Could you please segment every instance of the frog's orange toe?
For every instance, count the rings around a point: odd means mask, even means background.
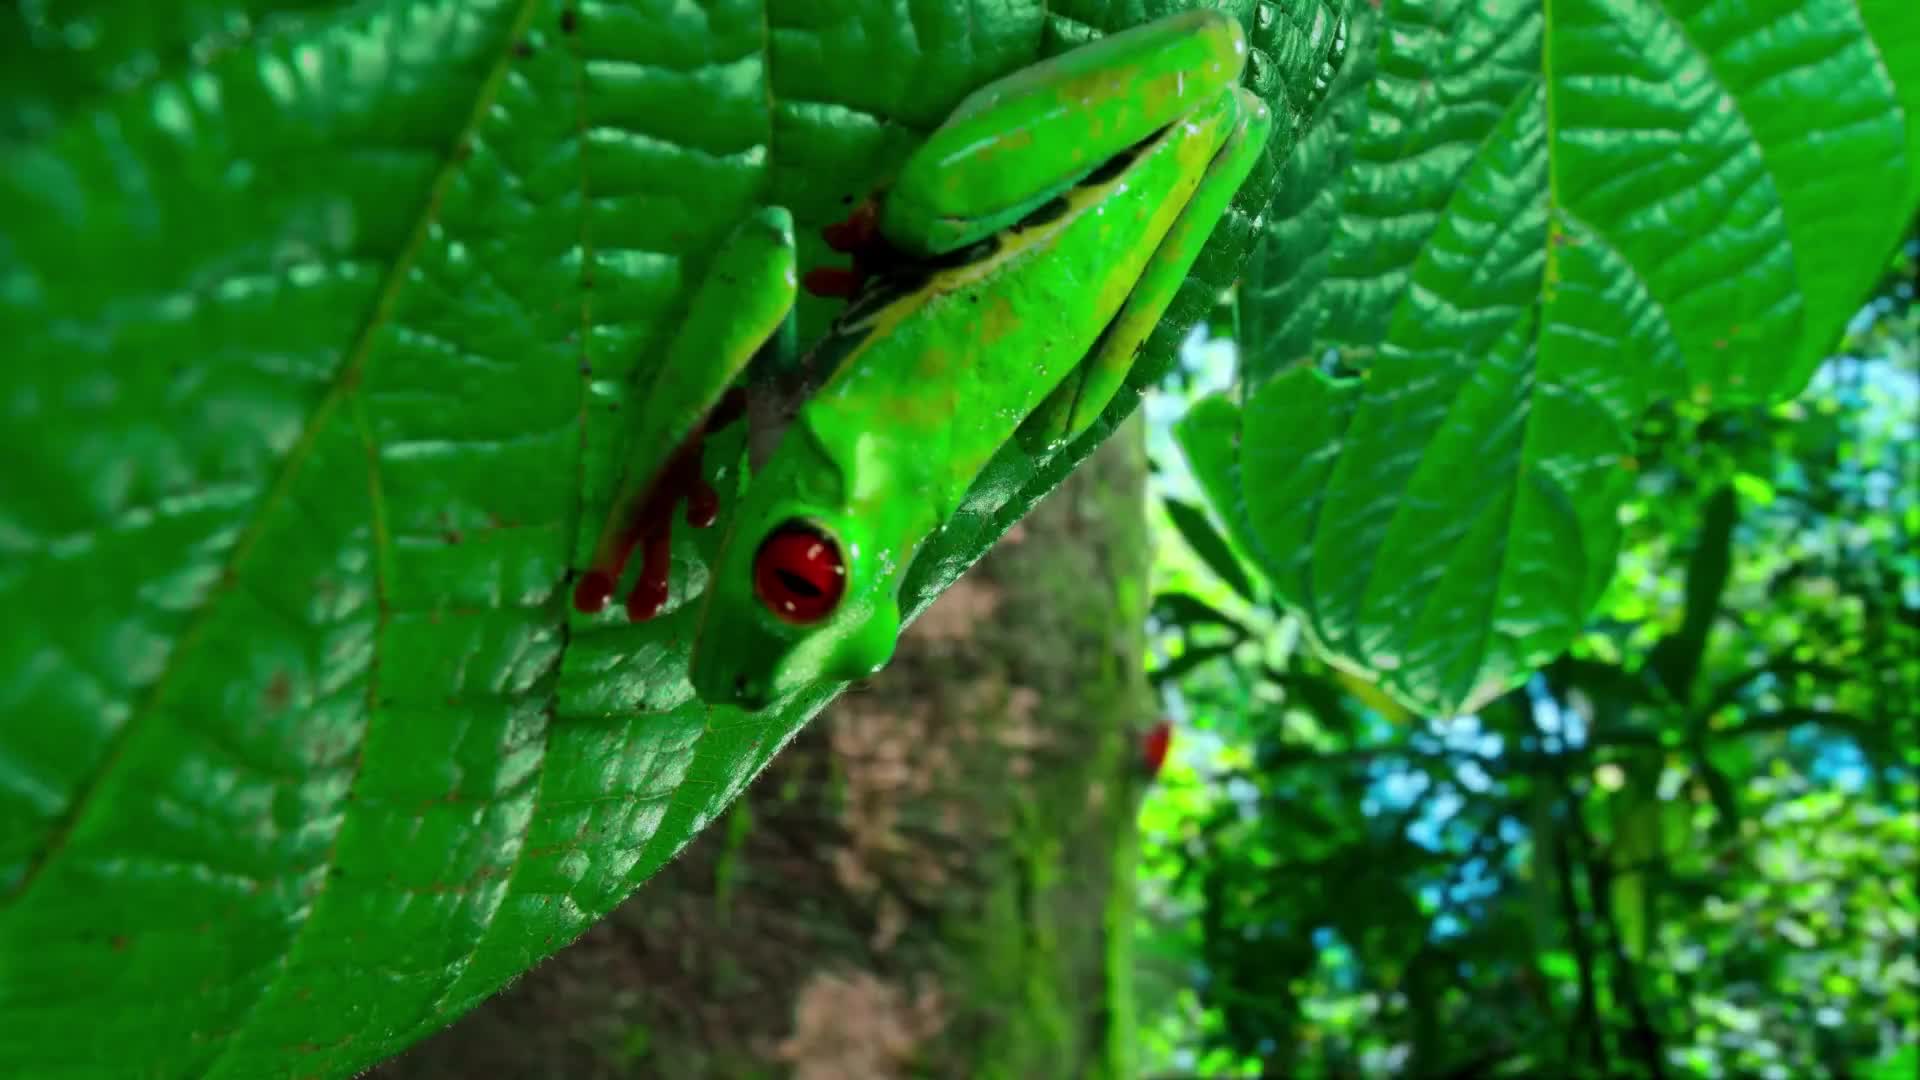
[[[685,515],[689,525],[695,528],[706,528],[712,526],[717,519],[719,506],[718,493],[702,480],[687,494]]]
[[[671,563],[671,522],[670,517],[647,534],[643,542],[641,575],[624,603],[630,621],[640,622],[654,619],[664,607],[669,597],[669,582]]]
[[[840,253],[851,253],[862,250],[872,244],[876,231],[877,212],[872,202],[868,201],[855,209],[845,221],[829,224],[822,229],[822,237],[829,248]]]
[[[624,604],[630,621],[643,622],[655,618],[664,606],[668,598],[667,582],[642,579],[635,587]]]
[[[821,297],[850,298],[858,289],[860,278],[855,271],[843,268],[823,267],[808,271],[803,277],[803,287],[811,294]]]
[[[573,593],[573,602],[576,610],[586,614],[594,614],[604,609],[615,589],[615,582],[612,575],[603,570],[596,569],[588,571],[577,583]]]

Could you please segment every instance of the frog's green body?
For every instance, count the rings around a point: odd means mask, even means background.
[[[899,585],[919,546],[950,518],[987,462],[1015,437],[1038,451],[1083,432],[1109,401],[1226,206],[1265,146],[1270,117],[1264,103],[1236,86],[1247,52],[1239,25],[1217,12],[1176,15],[1031,67],[977,92],[912,156],[881,200],[879,234],[903,259],[866,284],[802,367],[824,375],[734,509],[709,584],[690,675],[702,698],[756,707],[817,678],[857,678],[885,664],[899,629]],[[662,484],[679,471],[674,436],[701,433],[688,395],[712,403],[776,330],[766,315],[793,300],[792,249],[766,243],[788,219],[778,210],[743,225],[715,260],[727,283],[758,282],[752,302],[697,309],[673,349],[654,395],[682,416],[677,425],[641,418],[643,460],[628,476],[615,519],[576,598],[591,611],[611,593],[628,549],[644,538],[649,555],[636,596],[664,578]],[[764,562],[800,549],[774,542],[798,531],[816,539],[799,545],[830,560],[792,574]],[[799,608],[768,595],[768,582],[797,582]],[[658,604],[629,600],[629,611],[645,618]]]

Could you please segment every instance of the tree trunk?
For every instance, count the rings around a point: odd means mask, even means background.
[[[471,1015],[372,1074],[385,1080],[469,1078],[779,1077],[862,1080],[899,1076],[1085,1077],[1127,1073],[1126,940],[1130,932],[1135,737],[1152,707],[1141,671],[1148,563],[1141,428],[1132,421],[909,628],[888,670],[845,694],[796,738],[731,810],[609,918]]]

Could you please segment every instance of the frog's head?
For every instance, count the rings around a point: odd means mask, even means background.
[[[691,682],[702,700],[757,709],[803,685],[822,679],[853,680],[877,671],[891,658],[901,619],[892,584],[895,574],[891,554],[877,549],[852,517],[791,498],[745,512],[730,532],[715,563],[691,665]]]

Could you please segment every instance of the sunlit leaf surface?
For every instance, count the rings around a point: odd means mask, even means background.
[[[1378,673],[1405,700],[1441,712],[1482,702],[1566,648],[1612,575],[1619,528],[1615,515],[1634,472],[1632,429],[1652,401],[1683,396],[1723,406],[1778,399],[1801,387],[1878,274],[1920,196],[1920,8],[1900,0],[1610,0],[1461,2],[1388,2],[1373,37],[1373,80],[1340,84],[1287,171],[1301,186],[1278,206],[1244,289],[1248,382],[1235,475],[1207,479],[1287,597],[1333,654]]]

